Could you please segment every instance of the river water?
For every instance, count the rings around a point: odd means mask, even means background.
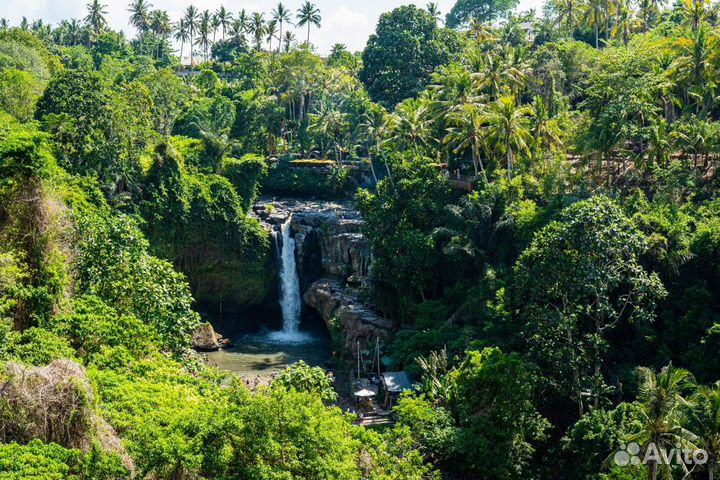
[[[252,377],[256,375],[266,376],[276,371],[280,371],[292,363],[302,360],[313,366],[325,366],[331,355],[331,345],[329,333],[321,319],[312,312],[307,312],[302,315],[298,331],[289,338],[282,329],[282,316],[277,308],[253,308],[231,312],[224,312],[222,319],[216,315],[205,313],[206,317],[218,332],[231,340],[233,346],[219,351],[207,353],[209,362],[221,369],[237,373],[245,377]]]

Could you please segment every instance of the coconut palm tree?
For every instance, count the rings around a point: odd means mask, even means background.
[[[136,28],[140,34],[146,33],[150,27],[150,10],[153,5],[146,0],[133,0],[127,9],[130,13],[129,24]]]
[[[276,7],[272,12],[272,18],[276,21],[279,26],[279,31],[278,38],[283,39],[283,27],[285,22],[291,23],[290,11],[286,8],[282,2],[279,2]],[[280,49],[280,45],[278,45],[278,50]]]
[[[428,106],[421,98],[415,99],[410,98],[397,105],[395,113],[391,117],[391,130],[392,134],[390,140],[396,143],[402,148],[414,148],[427,146],[428,136],[430,132],[430,120],[428,117]]]
[[[433,17],[436,21],[437,22],[441,22],[441,13],[439,9],[438,4],[434,2],[429,2],[426,6],[426,10],[429,15]]]
[[[292,43],[296,41],[296,37],[294,33],[290,31],[286,31],[284,35],[282,40],[283,42],[283,49],[287,54],[290,50]]]
[[[106,18],[107,12],[105,9],[107,6],[100,3],[100,0],[92,0],[92,2],[87,5],[87,10],[88,14],[83,21],[90,27],[95,35],[96,36],[107,26],[107,22]]]
[[[298,10],[296,15],[298,20],[297,26],[300,27],[307,25],[307,43],[310,44],[310,27],[313,25],[320,29],[321,19],[320,10],[312,3],[308,0],[306,0]]]
[[[638,396],[643,424],[642,431],[628,439],[641,445],[646,449],[651,445],[657,449],[678,444],[688,446],[691,435],[682,427],[690,402],[682,395],[695,385],[694,379],[691,373],[686,370],[667,365],[658,373],[648,368],[642,367],[638,369],[641,379]],[[655,460],[649,460],[648,465],[648,480],[656,480],[659,466]]]
[[[651,16],[658,12],[660,6],[666,2],[663,0],[639,0],[638,4],[640,15],[642,19],[642,31],[647,32],[649,28],[649,24]]]
[[[616,0],[616,10],[615,21],[611,32],[613,36],[619,36],[622,40],[626,48],[628,46],[630,33],[637,25],[637,21],[633,13],[632,7],[629,0]]]
[[[694,412],[693,433],[696,439],[695,442],[696,446],[706,451],[708,455],[707,467],[708,471],[708,479],[713,480],[720,456],[720,382],[717,382],[711,386],[700,386],[693,398],[693,402],[695,406]]]
[[[480,104],[470,103],[466,103],[447,114],[446,121],[449,127],[442,143],[454,145],[454,153],[458,154],[470,150],[472,157],[475,176],[477,178],[480,172],[487,185],[487,178],[481,157],[481,150],[484,144],[486,131],[487,127],[484,121],[483,113]]]
[[[270,53],[272,51],[272,42],[275,37],[276,39],[277,29],[277,23],[274,19],[267,22],[265,31],[267,38]]]
[[[212,31],[212,42],[210,43],[214,44],[216,40],[216,35],[221,26],[221,23],[217,15],[213,13],[214,14],[210,14],[209,24],[210,26],[210,31]]]
[[[493,102],[482,116],[482,121],[488,125],[488,138],[495,147],[496,151],[502,151],[505,155],[507,164],[508,178],[512,177],[516,156],[521,152],[529,153],[528,143],[531,137],[529,115],[531,111],[529,106],[517,106],[515,96],[504,96]]]
[[[194,36],[197,31],[198,23],[199,13],[196,7],[191,5],[186,8],[184,17],[186,25],[188,31],[190,50],[190,59],[191,67],[193,64],[193,54]]]
[[[182,62],[183,53],[184,47],[185,42],[188,42],[190,37],[185,18],[183,18],[175,25],[175,29],[174,40],[181,42],[180,57],[180,62]]]
[[[195,45],[199,46],[204,53],[204,58],[207,63],[208,57],[208,53],[210,42],[210,34],[211,28],[212,16],[208,10],[205,10],[201,15],[199,21],[197,31],[198,29],[198,37],[195,41]]]
[[[692,31],[696,31],[700,25],[701,21],[706,17],[706,8],[709,3],[709,0],[681,0],[680,5],[680,9],[686,23],[691,26]]]
[[[262,41],[265,36],[266,28],[264,17],[262,13],[254,12],[250,19],[250,24],[249,29],[253,34],[255,49],[259,52],[262,48]]]
[[[387,159],[382,156],[382,147],[383,141],[388,131],[388,116],[387,112],[381,105],[372,103],[368,110],[363,116],[361,121],[358,126],[359,137],[365,140],[368,151],[372,174],[375,182],[377,185],[377,177],[374,169],[373,160],[373,150],[378,157],[383,158],[385,164],[388,177],[392,185],[393,180]]]
[[[230,27],[232,23],[232,13],[227,10],[223,4],[215,13],[215,17],[219,23],[222,33],[222,39],[224,42],[225,38],[226,32]]]
[[[321,143],[321,149],[324,157],[328,141],[331,142],[336,151],[336,160],[338,164],[342,161],[338,147],[338,143],[343,130],[347,127],[347,114],[341,111],[337,105],[332,105],[328,102],[323,102],[317,112],[309,115],[308,131],[320,135]]]
[[[151,15],[150,29],[157,38],[156,45],[156,58],[159,58],[162,44],[165,42],[172,32],[172,25],[168,14],[166,11],[158,10],[154,10]]]
[[[595,35],[595,49],[599,48],[599,31],[605,20],[605,0],[589,0],[588,4],[587,4],[583,20],[592,28],[594,29]]]
[[[555,9],[557,16],[557,23],[564,23],[568,31],[572,32],[578,24],[578,18],[581,13],[581,3],[577,0],[554,0],[552,3]]]

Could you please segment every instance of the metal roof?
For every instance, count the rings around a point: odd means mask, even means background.
[[[408,374],[404,371],[400,371],[398,372],[386,372],[382,374],[385,389],[389,392],[395,393],[399,393],[405,390],[414,390],[412,383],[409,378]]]

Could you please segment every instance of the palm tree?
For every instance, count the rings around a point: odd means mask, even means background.
[[[150,28],[157,39],[156,44],[157,53],[156,58],[159,58],[160,54],[160,50],[163,43],[172,32],[172,25],[168,14],[166,11],[158,10],[154,10],[151,14],[151,19]]]
[[[183,51],[185,42],[189,41],[189,32],[187,26],[185,18],[183,18],[175,25],[175,31],[174,40],[181,42],[180,57],[180,61],[182,64]]]
[[[7,30],[9,27],[9,22],[7,18],[0,18],[0,30]]]
[[[306,0],[297,12],[297,17],[298,21],[297,26],[300,27],[307,25],[307,43],[310,44],[310,27],[313,25],[320,29],[321,19],[320,10],[312,3],[308,0]]]
[[[150,10],[153,6],[146,0],[133,0],[127,9],[131,14],[129,20],[129,24],[136,28],[140,34],[147,32],[150,27]]]
[[[660,5],[665,4],[664,0],[639,0],[638,4],[640,13],[642,18],[642,27],[643,32],[647,32],[649,27],[650,17],[658,11]]]
[[[216,35],[221,26],[221,22],[216,14],[210,14],[209,21],[210,31],[212,31],[212,42],[210,43],[214,44],[216,40]]]
[[[88,14],[84,20],[96,36],[107,26],[107,21],[104,15],[107,15],[106,6],[100,3],[100,0],[92,0],[92,2],[87,5],[87,10]]]
[[[184,17],[187,30],[188,30],[190,50],[190,63],[192,68],[194,63],[193,60],[193,55],[194,35],[197,29],[199,13],[196,7],[191,5],[186,8]]]
[[[296,39],[296,37],[294,33],[290,31],[286,31],[282,39],[284,51],[287,53],[289,52],[292,44]]]
[[[269,47],[269,51],[272,52],[272,40],[276,37],[277,31],[277,23],[274,19],[269,21],[266,25],[265,34],[266,32]]]
[[[414,148],[426,146],[430,128],[430,123],[428,117],[428,107],[422,100],[422,98],[414,99],[410,98],[397,105],[395,113],[391,116],[391,127],[392,133],[391,140],[404,148]]]
[[[594,28],[595,34],[595,49],[599,48],[599,30],[605,19],[605,0],[589,0],[584,16],[584,20],[589,26]]]
[[[708,472],[708,479],[713,480],[719,457],[720,457],[720,382],[716,382],[715,384],[709,387],[705,386],[700,386],[693,399],[696,406],[695,413],[695,426],[693,433],[696,438],[697,447],[706,451],[708,455],[708,460],[707,464]]]
[[[195,42],[195,45],[201,47],[204,53],[205,62],[209,61],[208,60],[208,53],[210,42],[210,34],[212,21],[212,17],[211,13],[207,10],[205,10],[200,17],[198,28],[198,37]]]
[[[529,120],[530,108],[526,106],[517,107],[515,96],[504,96],[491,104],[489,109],[482,117],[482,121],[488,124],[488,137],[494,144],[497,150],[505,153],[509,178],[511,178],[517,154],[523,152],[529,153],[528,144],[530,139]]]
[[[538,157],[545,158],[544,153],[553,151],[557,148],[562,146],[562,130],[556,118],[552,118],[545,103],[540,95],[536,95],[531,106],[532,110],[530,131],[531,135],[531,155],[533,159],[537,161]],[[544,174],[545,163],[542,166]]]
[[[374,169],[373,160],[373,149],[379,157],[382,157],[382,143],[388,129],[388,117],[387,112],[381,105],[372,103],[367,112],[363,115],[361,123],[358,126],[360,137],[368,141],[367,145],[372,174],[375,182],[377,185],[377,177]],[[392,184],[393,181],[388,162],[385,158],[386,171]]]
[[[685,414],[690,404],[683,396],[684,392],[693,387],[694,381],[691,373],[686,370],[667,365],[658,373],[648,368],[640,367],[639,372],[641,379],[638,396],[641,412],[643,427],[641,432],[633,436],[629,440],[638,443],[647,449],[651,445],[657,449],[663,448],[667,445],[683,444],[688,446],[690,435],[682,426]],[[655,460],[649,460],[648,465],[648,480],[656,480],[659,466]]]
[[[282,2],[279,2],[276,7],[272,12],[272,17],[274,21],[276,21],[279,26],[279,33],[278,38],[283,39],[283,26],[285,22],[291,23],[290,11],[284,6]],[[280,49],[280,44],[277,48]]]
[[[426,6],[426,10],[429,15],[433,17],[436,21],[437,22],[441,22],[441,13],[437,4],[437,3],[433,2],[429,2]]]
[[[556,0],[552,2],[557,14],[557,19],[558,23],[565,23],[566,26],[569,32],[572,32],[576,27],[578,19],[578,15],[581,10],[578,0]]]
[[[629,0],[617,0],[617,12],[612,32],[613,36],[620,36],[626,48],[628,46],[630,33],[637,24],[635,17],[634,19],[632,8]]]
[[[706,7],[709,3],[709,0],[682,0],[680,4],[681,8],[681,12],[686,22],[690,25],[692,30],[696,31],[706,14]]]
[[[328,140],[332,142],[333,146],[336,150],[336,160],[339,165],[342,159],[338,150],[338,141],[342,131],[347,125],[347,114],[343,112],[336,106],[326,103],[322,103],[318,112],[309,115],[309,120],[308,131],[319,134],[321,138],[321,148],[323,156],[325,155],[326,143]]]
[[[469,149],[471,152],[476,179],[480,171],[486,184],[487,184],[487,178],[480,154],[481,149],[485,140],[484,134],[486,127],[484,121],[480,104],[467,103],[447,114],[446,121],[450,126],[447,130],[447,135],[443,138],[443,143],[455,145],[454,153],[458,154]]]
[[[255,48],[258,52],[262,47],[262,42],[265,35],[266,28],[263,13],[254,12],[251,17],[250,22],[249,30],[253,33]]]
[[[222,5],[215,14],[215,18],[216,18],[222,31],[222,39],[224,42],[225,38],[226,32],[229,28],[232,22],[232,14],[226,9],[224,5]]]

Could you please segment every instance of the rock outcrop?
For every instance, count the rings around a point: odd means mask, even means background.
[[[198,351],[215,351],[227,346],[229,342],[220,334],[215,332],[211,324],[209,323],[204,323],[192,332],[191,341],[191,346]]]
[[[371,341],[378,337],[386,337],[392,326],[390,321],[381,317],[361,303],[336,280],[331,278],[323,278],[313,283],[305,293],[303,298],[306,304],[319,312],[329,326],[334,322],[338,322],[340,329],[343,344],[347,350],[353,352],[357,340],[366,340]]]

